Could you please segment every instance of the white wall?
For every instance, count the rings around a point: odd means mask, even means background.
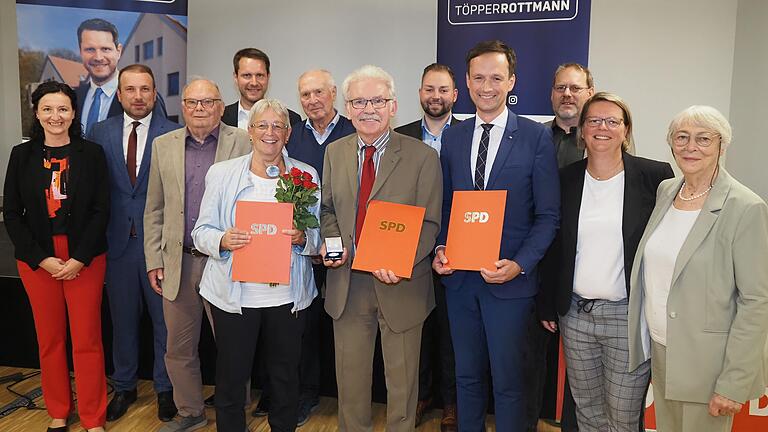
[[[394,76],[399,102],[399,112],[395,123],[405,123],[421,116],[417,93],[423,68],[436,59],[436,1],[390,0],[384,1],[362,0],[306,1],[289,0],[257,3],[252,0],[229,0],[225,2],[189,1],[188,77],[199,74],[219,82],[225,101],[230,103],[238,99],[238,95],[232,79],[232,57],[237,50],[246,47],[256,47],[266,52],[271,59],[271,74],[269,96],[278,98],[303,116],[298,99],[296,83],[299,75],[307,69],[320,67],[328,69],[336,79],[339,90],[337,106],[342,107],[341,83],[347,74],[364,64],[371,63],[381,66]]]
[[[764,0],[740,0],[737,19],[736,44],[731,102],[730,120],[734,131],[733,146],[728,152],[727,169],[752,190],[768,200],[768,176],[766,166],[768,162],[768,144],[765,132],[762,127],[768,118],[768,84],[768,50],[765,45],[768,40],[768,27],[765,23],[768,13],[768,3]]]

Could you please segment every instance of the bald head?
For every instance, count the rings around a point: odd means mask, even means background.
[[[219,89],[216,83],[207,79],[193,79],[184,88],[183,92],[182,107],[183,117],[188,128],[193,137],[201,142],[219,124],[224,108]]]
[[[336,115],[334,104],[337,93],[335,83],[331,74],[327,70],[321,69],[305,71],[299,78],[298,83],[298,89],[303,110],[315,129],[319,131],[324,130]]]

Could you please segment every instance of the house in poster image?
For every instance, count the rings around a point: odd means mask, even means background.
[[[163,97],[169,119],[178,122],[184,122],[181,113],[181,92],[186,82],[187,29],[182,23],[167,15],[142,13],[123,44],[123,51],[118,64],[119,69],[134,63],[143,63],[151,68],[155,77],[158,95]]]
[[[65,83],[74,88],[78,87],[81,81],[85,81],[89,74],[81,62],[67,59],[51,55],[48,55],[45,60],[39,81],[40,83],[48,81],[56,81]]]

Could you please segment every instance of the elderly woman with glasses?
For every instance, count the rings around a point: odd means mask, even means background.
[[[275,195],[279,176],[295,168],[309,173],[316,179],[318,173],[310,166],[282,154],[291,130],[287,109],[276,99],[263,99],[253,105],[249,114],[248,131],[253,147],[251,154],[212,165],[206,177],[206,187],[198,220],[192,234],[196,248],[209,256],[200,285],[200,295],[210,302],[217,342],[216,401],[217,430],[239,432],[246,429],[244,409],[246,395],[242,385],[249,379],[257,342],[263,344],[271,394],[269,424],[273,431],[292,431],[296,429],[299,398],[299,364],[306,309],[317,294],[310,257],[318,254],[320,243],[319,228],[283,230],[282,235],[290,235],[292,245],[289,284],[275,284],[232,281],[232,252],[249,244],[251,233],[234,227],[237,201],[277,202]],[[316,191],[318,202],[307,210],[319,217],[319,191]],[[251,265],[269,265],[264,262]]]
[[[727,173],[719,161],[731,142],[731,127],[722,114],[710,106],[692,106],[678,114],[670,124],[667,139],[682,176],[663,182],[659,188],[655,207],[638,248],[631,278],[634,288],[630,297],[630,368],[637,367],[651,357],[657,430],[675,432],[730,431],[734,415],[747,400],[761,396],[765,390],[762,356],[768,324],[768,207],[762,199]]]
[[[561,228],[544,262],[543,288],[538,298],[539,314],[545,328],[554,333],[558,315],[566,359],[569,384],[575,401],[579,431],[637,431],[641,422],[643,403],[649,381],[650,365],[646,362],[638,367],[628,368],[629,359],[627,315],[629,293],[637,288],[629,282],[629,272],[637,245],[653,208],[658,184],[674,175],[669,164],[633,156],[626,152],[632,142],[632,119],[629,109],[622,99],[610,93],[599,92],[585,102],[578,124],[579,145],[586,146],[587,158],[564,167],[560,172],[561,196]]]

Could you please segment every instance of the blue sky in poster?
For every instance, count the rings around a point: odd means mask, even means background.
[[[94,9],[17,4],[17,17],[19,48],[44,51],[55,48],[67,48],[79,54],[76,32],[78,25],[84,20],[97,17],[112,22],[118,29],[120,42],[123,43],[128,36],[140,14],[135,12]],[[189,24],[186,16],[171,16],[186,26]]]

